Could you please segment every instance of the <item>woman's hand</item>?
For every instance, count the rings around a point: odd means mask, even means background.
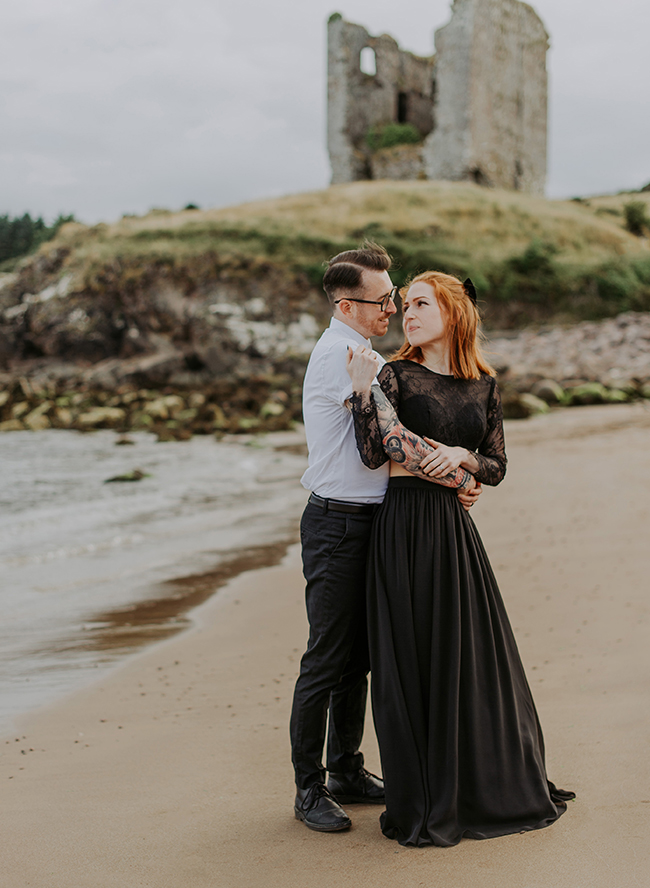
[[[450,447],[425,437],[423,439],[431,446],[435,448],[435,452],[426,456],[420,464],[421,470],[426,474],[436,478],[444,476],[457,469],[468,456],[468,450],[462,447]]]
[[[482,487],[480,482],[475,482],[475,486],[470,490],[462,488],[458,491],[458,498],[463,508],[467,511],[469,511],[476,501],[482,492]]]
[[[358,394],[369,393],[373,382],[378,372],[378,359],[369,348],[360,345],[354,352],[348,345],[347,360],[347,371],[352,381],[354,392]]]

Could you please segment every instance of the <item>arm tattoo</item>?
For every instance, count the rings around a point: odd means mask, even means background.
[[[443,477],[433,478],[420,469],[420,463],[427,454],[434,452],[434,449],[419,437],[405,428],[399,420],[393,406],[379,386],[372,386],[372,398],[376,404],[378,422],[381,430],[384,449],[391,460],[402,466],[410,473],[433,483],[454,488],[466,487],[470,482],[473,476],[461,467]],[[362,396],[362,407],[369,406],[370,396]]]

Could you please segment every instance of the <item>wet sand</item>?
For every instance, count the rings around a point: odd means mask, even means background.
[[[650,661],[647,536],[650,513],[650,410],[638,404],[565,411],[506,426],[510,468],[503,486],[485,493],[474,512],[510,613],[545,732],[549,775],[556,783],[579,793],[566,814],[550,829],[481,842],[467,840],[452,849],[406,849],[382,837],[376,807],[349,807],[355,824],[349,833],[326,835],[311,832],[293,818],[287,725],[293,685],[306,633],[298,549],[293,545],[281,564],[239,575],[195,611],[193,628],[133,656],[110,676],[48,709],[21,718],[16,732],[2,738],[3,840],[0,861],[7,885],[17,888],[127,888],[131,886],[213,888],[300,888],[326,880],[342,886],[436,886],[440,888],[513,888],[647,886],[650,867],[650,765],[648,761]],[[380,768],[370,719],[364,745],[370,770]]]

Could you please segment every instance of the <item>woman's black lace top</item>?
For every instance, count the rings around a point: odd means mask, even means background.
[[[381,387],[405,428],[422,437],[428,437],[449,446],[461,446],[473,452],[479,464],[479,470],[475,475],[477,481],[494,486],[503,479],[506,469],[506,459],[500,394],[495,379],[486,374],[474,381],[438,374],[415,362],[402,360],[386,363],[377,377]],[[363,463],[370,468],[377,468],[387,461],[375,408],[360,408],[359,398],[353,398],[352,403],[357,444]]]

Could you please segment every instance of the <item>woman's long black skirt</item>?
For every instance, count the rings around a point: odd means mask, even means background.
[[[566,800],[574,795],[555,788],[546,777],[543,735],[501,595],[477,529],[453,491],[416,478],[393,478],[374,522],[368,565],[368,612],[373,708],[386,789],[386,812],[380,817],[383,834],[405,845],[454,845],[463,837],[487,838],[549,826],[566,810]]]

